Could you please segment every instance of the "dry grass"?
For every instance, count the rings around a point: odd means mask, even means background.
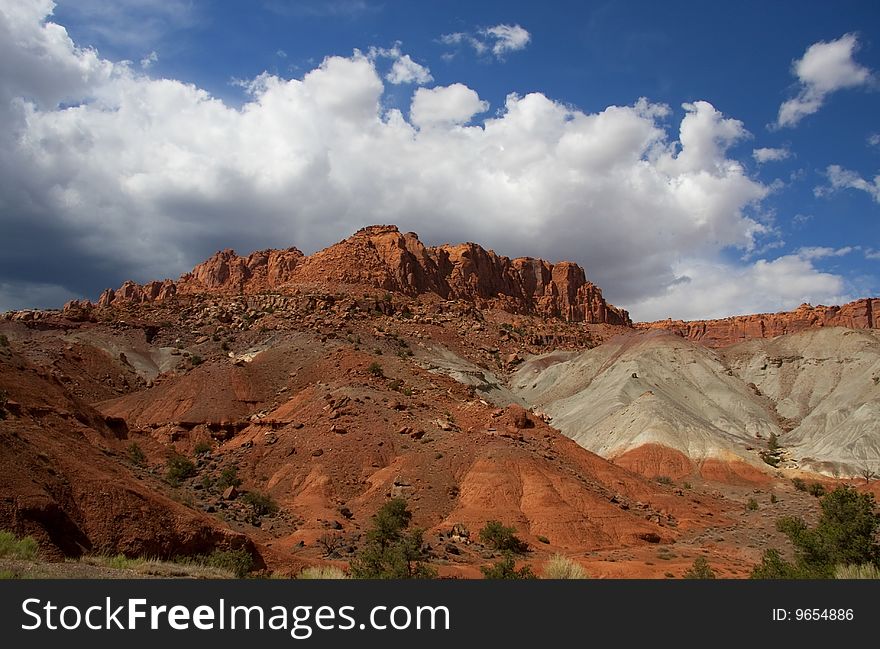
[[[216,579],[233,579],[237,576],[232,570],[195,563],[179,563],[150,558],[129,558],[121,555],[96,555],[81,558],[73,562],[115,570],[123,570],[132,572],[136,575],[165,578]]]
[[[835,571],[835,579],[880,579],[880,568],[872,564],[863,564],[861,565],[854,565],[838,566]]]
[[[346,573],[336,566],[311,566],[303,569],[301,573],[297,577],[297,579],[348,579]]]
[[[542,578],[547,579],[588,579],[589,575],[581,565],[569,558],[557,553],[549,560],[545,566],[542,574]]]

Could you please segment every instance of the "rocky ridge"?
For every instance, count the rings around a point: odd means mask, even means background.
[[[633,326],[638,329],[664,330],[710,347],[723,347],[752,339],[769,338],[821,327],[844,327],[852,329],[880,329],[880,298],[864,298],[839,306],[831,306],[803,304],[794,311],[738,316],[721,319],[685,321],[671,319],[644,323],[638,323]]]
[[[426,247],[414,233],[401,233],[396,226],[381,225],[363,228],[351,237],[308,257],[296,248],[257,251],[243,258],[231,250],[222,250],[178,279],[152,282],[142,285],[127,280],[120,288],[104,290],[96,305],[82,301],[67,303],[66,312],[166,301],[178,295],[209,293],[252,294],[272,291],[289,292],[302,285],[367,286],[411,296],[433,293],[444,299],[464,299],[472,302],[479,308],[497,308],[513,313],[595,324],[632,325],[628,313],[607,303],[598,287],[587,280],[583,268],[572,262],[550,263],[544,260],[526,257],[511,259],[472,243]]]

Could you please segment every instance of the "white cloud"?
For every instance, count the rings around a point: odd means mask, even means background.
[[[765,147],[754,149],[752,153],[753,158],[760,164],[767,162],[784,160],[790,157],[791,153],[787,148],[772,148]]]
[[[876,133],[870,135],[867,139],[868,144],[872,146],[880,146],[880,134]]]
[[[475,91],[460,83],[456,83],[445,87],[437,87],[430,89],[420,88],[416,90],[413,97],[410,111],[411,121],[413,125],[423,128],[435,125],[455,125],[467,123],[475,114],[485,112],[489,107],[488,102],[481,100]]]
[[[880,203],[880,175],[875,176],[873,181],[866,180],[857,173],[853,171],[845,169],[838,165],[829,165],[826,170],[826,175],[830,184],[829,186],[819,186],[814,189],[814,193],[818,196],[826,195],[835,191],[846,189],[855,189],[866,192],[872,197],[874,201]]]
[[[759,300],[746,289],[759,272],[799,286],[814,280],[815,295],[835,294],[838,278],[815,271],[809,259],[760,261],[748,266],[720,261],[728,249],[760,250],[774,231],[755,215],[769,190],[728,153],[730,147],[750,136],[743,126],[703,100],[686,104],[680,124],[669,123],[670,108],[643,100],[589,114],[539,93],[511,95],[491,117],[478,117],[489,105],[463,83],[414,90],[409,118],[398,109],[382,109],[386,84],[369,53],[330,57],[300,79],[285,79],[265,73],[246,84],[250,96],[240,107],[228,105],[197,86],[172,79],[152,79],[130,66],[102,59],[94,51],[77,47],[62,27],[43,20],[50,6],[0,1],[0,211],[0,278],[10,286],[58,284],[68,294],[95,297],[101,288],[131,278],[139,281],[179,275],[219,248],[252,249],[295,245],[308,252],[332,243],[369,223],[392,223],[419,233],[428,243],[475,240],[504,254],[578,260],[612,302],[633,308],[635,318],[731,313],[760,304],[772,309],[793,307],[807,290],[765,287]],[[746,288],[731,292],[727,285],[740,275]],[[678,278],[692,277],[687,287]]]
[[[877,250],[870,248],[864,250],[864,254],[865,258],[869,260],[880,260],[880,250]]]
[[[839,257],[847,255],[854,251],[859,249],[859,247],[847,246],[839,248],[817,246],[815,247],[802,247],[797,251],[797,255],[804,259],[811,260],[822,259],[832,257]]]
[[[393,60],[392,67],[384,78],[390,83],[396,85],[408,83],[415,83],[421,85],[434,81],[429,69],[413,60],[408,54],[403,54],[400,49],[399,41],[391,48],[370,47],[368,51],[368,57],[372,60],[379,58],[387,58]]]
[[[853,56],[859,46],[856,35],[851,33],[831,42],[821,41],[810,46],[802,58],[793,63],[793,72],[797,77],[800,84],[800,90],[797,96],[784,102],[779,109],[776,126],[781,127],[795,126],[804,117],[818,111],[824,103],[829,94],[841,89],[857,87],[868,84],[872,76],[871,71],[855,62]]]
[[[507,53],[524,49],[530,41],[531,37],[530,33],[519,25],[499,24],[491,27],[483,29],[480,33],[494,41],[491,48],[493,53],[496,57],[502,57]]]
[[[489,52],[501,61],[507,53],[522,50],[527,46],[531,39],[530,33],[519,25],[499,24],[494,26],[480,29],[475,33],[465,32],[456,32],[441,35],[438,40],[445,45],[454,46],[469,45],[479,56]],[[450,60],[455,54],[443,54],[445,60]]]
[[[156,51],[152,51],[147,55],[141,59],[140,64],[141,68],[146,70],[153,66],[158,60],[158,55]]]
[[[392,68],[385,78],[392,84],[412,83],[425,84],[434,80],[428,68],[417,63],[408,55],[403,55],[393,62]]]
[[[708,319],[736,315],[771,312],[793,308],[802,303],[821,304],[842,304],[852,299],[846,292],[842,278],[837,275],[823,272],[815,268],[810,258],[794,253],[770,261],[762,259],[742,268],[723,263],[712,263],[696,260],[685,260],[675,265],[678,281],[669,285],[664,292],[636,303],[634,307],[640,318],[647,321],[664,319],[670,317],[677,319]]]

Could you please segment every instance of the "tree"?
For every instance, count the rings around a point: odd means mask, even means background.
[[[500,521],[494,520],[490,520],[486,524],[479,532],[479,536],[482,542],[495,549],[501,551],[522,554],[528,551],[528,544],[515,535],[515,528],[504,526]]]
[[[518,570],[515,569],[515,561],[511,552],[505,552],[504,558],[492,564],[479,567],[485,579],[520,580],[521,579],[536,579],[537,577],[527,564]]]
[[[425,555],[422,549],[423,543],[423,533],[421,529],[408,530],[412,515],[403,498],[396,498],[387,502],[373,517],[372,527],[367,533],[367,546],[351,561],[350,572],[352,577],[358,579],[423,579],[436,577],[436,571],[424,563]]]
[[[691,568],[683,574],[683,578],[688,579],[715,579],[716,577],[707,560],[703,557],[697,557],[694,561]]]
[[[777,528],[788,537],[795,549],[795,563],[785,562],[776,550],[767,550],[751,576],[757,578],[832,578],[838,565],[872,564],[880,566],[880,545],[875,536],[880,524],[873,495],[869,493],[862,494],[848,486],[841,486],[825,496],[821,500],[822,513],[816,527],[810,528],[800,517],[786,517],[777,521]]]

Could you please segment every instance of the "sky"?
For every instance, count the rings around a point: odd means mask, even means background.
[[[629,309],[634,320],[709,318],[792,309],[803,303],[836,304],[880,293],[880,4],[873,2],[479,2],[208,0],[0,0],[0,310],[60,306],[69,299],[95,298],[109,285],[179,276],[219,249],[299,248],[308,254],[339,241],[368,224],[393,223],[431,245],[473,240],[503,255],[577,261],[610,302]]]

